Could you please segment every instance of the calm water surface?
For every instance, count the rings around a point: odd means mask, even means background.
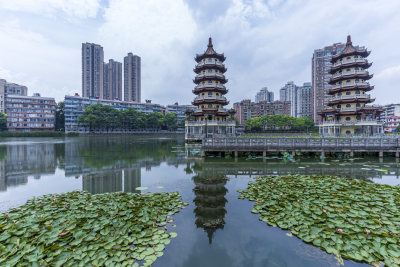
[[[58,193],[76,190],[85,190],[93,193],[116,192],[114,191],[141,192],[135,189],[140,186],[149,187],[143,192],[179,191],[184,200],[191,204],[174,216],[177,226],[174,230],[179,234],[167,247],[164,255],[155,262],[154,266],[331,266],[338,266],[334,257],[294,237],[285,236],[287,232],[258,221],[258,215],[250,213],[253,203],[246,200],[239,200],[237,190],[246,188],[249,181],[258,175],[267,174],[329,174],[370,180],[371,182],[395,185],[400,184],[399,165],[394,158],[385,158],[382,163],[377,159],[360,159],[322,162],[316,159],[302,159],[296,162],[285,162],[280,159],[265,160],[259,159],[240,160],[216,158],[199,159],[199,148],[193,145],[185,147],[183,138],[129,137],[112,137],[36,138],[0,138],[0,210],[5,211],[10,208],[23,204],[31,197],[51,193]],[[364,265],[351,261],[345,261],[345,266],[359,266]],[[378,169],[389,170],[384,173]]]

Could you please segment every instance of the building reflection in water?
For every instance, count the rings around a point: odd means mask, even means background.
[[[109,170],[87,174],[82,175],[82,190],[87,191],[90,193],[95,194],[110,192],[116,192],[120,191],[137,193],[141,192],[135,189],[141,186],[141,168],[131,168],[133,169],[113,170]]]
[[[54,144],[41,143],[39,144],[26,144],[16,145],[0,146],[0,191],[7,191],[8,187],[27,184],[28,180],[28,176],[33,175],[35,179],[40,179],[41,175],[46,174],[54,174],[57,166],[55,156],[55,148]]]
[[[195,222],[196,226],[204,229],[208,236],[209,242],[211,245],[214,233],[218,229],[223,229],[226,221],[224,220],[226,212],[225,206],[227,202],[225,196],[228,191],[225,186],[228,179],[225,175],[217,174],[211,170],[204,169],[198,165],[202,163],[196,163],[193,168],[197,175],[192,178],[195,184],[195,188],[193,189],[195,196],[194,202],[196,206],[194,211],[196,218]]]

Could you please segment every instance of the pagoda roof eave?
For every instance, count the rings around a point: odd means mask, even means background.
[[[367,58],[371,51],[369,51],[365,48],[354,47],[351,40],[351,36],[349,35],[348,34],[347,39],[346,45],[345,47],[339,54],[335,55],[333,55],[331,59],[331,63],[333,63],[339,59],[345,57],[355,55],[360,55]]]
[[[207,54],[206,52],[202,54],[196,54],[196,57],[194,58],[197,63],[199,63],[202,59],[207,58],[217,58],[221,60],[222,62],[225,61],[226,58],[223,53],[221,54],[215,52],[211,54]]]
[[[370,55],[371,51],[367,51],[366,49],[362,50],[356,50],[351,52],[343,53],[343,52],[339,54],[335,55],[333,55],[330,62],[333,63],[340,59],[341,58],[354,55],[359,55],[365,58],[366,57],[368,57]]]
[[[331,78],[328,83],[328,84],[333,85],[337,82],[340,81],[351,79],[361,79],[368,80],[372,78],[373,76],[373,74],[369,74],[365,73],[366,74],[351,74],[347,76],[345,76],[345,74],[340,77]]]
[[[352,99],[347,99],[337,100],[329,101],[327,104],[328,106],[340,104],[345,103],[371,103],[375,101],[375,99],[373,98],[368,98],[370,99],[364,98],[366,99],[360,98],[354,98]]]
[[[329,95],[332,95],[336,93],[341,92],[355,90],[362,90],[366,92],[370,91],[374,89],[374,86],[368,85],[370,86],[352,86],[341,88],[333,89],[329,89],[328,92]]]
[[[344,64],[333,67],[330,68],[329,71],[330,74],[333,74],[337,71],[341,69],[344,69],[354,67],[361,67],[365,70],[372,66],[372,62],[352,62],[350,63]]]

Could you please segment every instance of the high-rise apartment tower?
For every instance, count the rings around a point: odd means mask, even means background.
[[[268,91],[267,87],[264,87],[256,94],[255,101],[257,103],[264,101],[269,102],[273,102],[274,100],[274,93],[269,91]]]
[[[141,102],[141,59],[139,56],[129,53],[124,59],[124,101],[132,101]]]
[[[113,100],[117,99],[122,100],[122,63],[115,61],[112,59],[110,59],[109,62],[104,64],[104,91],[103,95],[104,99],[108,99]]]
[[[297,93],[296,97],[297,101],[297,117],[308,117],[312,118],[312,102],[313,104],[312,97],[312,87],[310,82],[303,83],[303,86],[301,86],[297,87]]]
[[[104,55],[103,48],[99,45],[91,43],[82,43],[82,95],[85,97],[98,98],[103,99],[103,92],[104,88],[103,81],[104,75],[103,71],[104,59]]]
[[[328,83],[332,75],[328,72],[330,71],[332,65],[331,60],[333,55],[340,53],[344,48],[346,44],[338,43],[334,43],[336,44],[319,49],[314,50],[312,61],[312,81],[313,103],[312,110],[314,123],[318,124],[321,120],[321,116],[318,114],[325,108],[330,97],[328,94],[328,90],[332,87]]]
[[[280,101],[285,102],[291,102],[291,113],[290,115],[294,117],[297,117],[297,88],[298,88],[294,83],[293,81],[290,81],[286,83],[285,86],[280,89]]]

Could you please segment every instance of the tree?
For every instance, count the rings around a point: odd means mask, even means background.
[[[158,112],[147,113],[140,112],[132,108],[130,108],[123,110],[119,110],[112,107],[100,104],[95,104],[87,107],[82,115],[78,119],[78,123],[88,126],[90,131],[97,130],[105,131],[114,130],[142,130],[146,129],[159,130],[161,129],[174,130],[178,129],[178,123],[177,114],[173,113],[169,113],[164,116],[162,113]]]
[[[295,118],[290,116],[282,115],[264,115],[260,117],[256,117],[246,121],[245,128],[246,126],[246,130],[255,131],[262,131],[270,129],[275,130],[281,129],[282,130],[289,130],[289,129],[305,131],[305,130],[309,131],[310,129],[314,127],[314,123],[310,117]]]
[[[171,131],[172,130],[176,130],[178,126],[177,123],[177,114],[175,113],[167,113],[165,116],[165,123],[166,129]]]
[[[0,131],[6,130],[7,126],[7,118],[6,114],[2,113],[0,113]]]
[[[58,103],[57,102],[56,111],[55,129],[57,131],[64,131],[65,129],[65,103],[66,102],[62,101]]]
[[[400,125],[397,126],[395,131],[398,133],[400,132]]]
[[[164,121],[163,122],[164,117],[162,113],[158,112],[153,112],[149,114],[148,113],[146,120],[146,128],[151,129],[157,130],[160,129]]]

